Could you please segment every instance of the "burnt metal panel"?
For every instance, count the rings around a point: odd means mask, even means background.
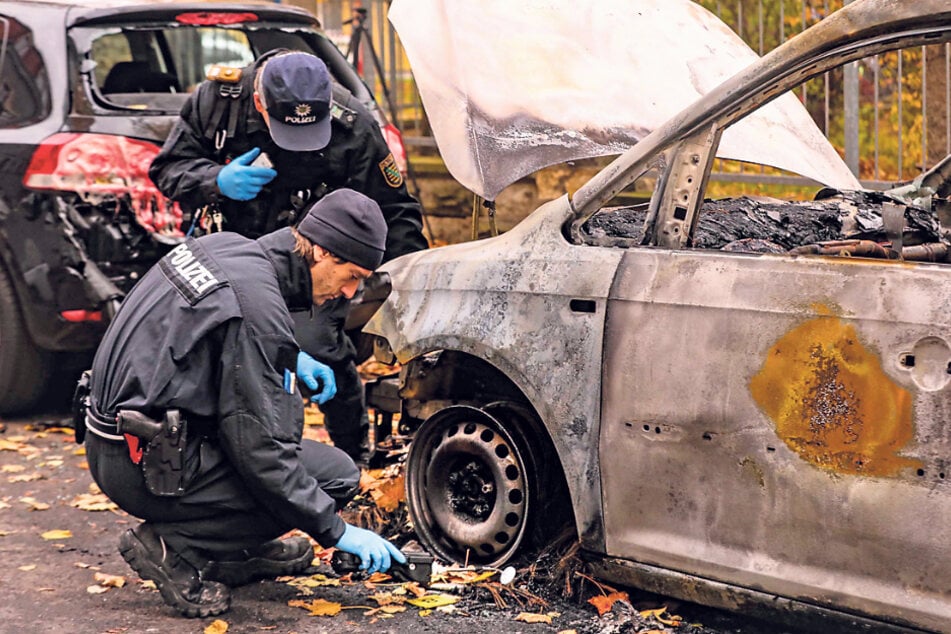
[[[600,448],[607,550],[611,555],[741,586],[757,588],[881,618],[894,618],[937,630],[951,622],[951,570],[945,559],[951,538],[951,390],[950,386],[951,270],[947,266],[852,258],[814,258],[637,249],[626,251],[608,302]]]
[[[605,300],[622,251],[576,247],[567,244],[558,227],[571,215],[567,196],[545,205],[511,231],[499,237],[407,255],[383,266],[392,278],[392,293],[365,330],[385,337],[402,363],[427,352],[442,349],[457,350],[475,355],[499,369],[523,392],[546,425],[565,471],[580,533],[593,548],[600,549],[600,476],[597,459],[600,412],[598,381],[600,377]]]

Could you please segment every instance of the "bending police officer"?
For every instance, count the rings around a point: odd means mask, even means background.
[[[323,61],[310,53],[282,51],[266,54],[239,74],[203,82],[182,109],[181,116],[148,172],[163,194],[193,213],[207,205],[223,218],[221,228],[254,238],[281,226],[292,224],[302,204],[342,187],[353,188],[379,203],[388,228],[384,261],[427,247],[418,203],[409,194],[376,122],[363,105],[334,83]],[[296,315],[295,332],[302,348],[333,368],[338,388],[336,397],[321,407],[332,442],[356,460],[366,459],[367,421],[361,384],[354,365],[355,349],[343,330],[349,302],[344,298],[324,303],[312,316]],[[265,166],[260,164],[262,153],[268,157]]]
[[[191,618],[223,613],[231,605],[229,588],[259,578],[299,572],[309,565],[314,554],[308,538],[277,539],[291,529],[302,529],[322,545],[359,555],[365,570],[387,570],[392,560],[406,560],[394,546],[374,533],[346,524],[335,512],[355,494],[360,472],[344,451],[302,438],[303,402],[295,383],[298,377],[316,387],[320,367],[295,342],[290,311],[301,311],[341,296],[349,298],[383,258],[386,227],[377,203],[352,190],[340,189],[324,197],[308,210],[297,229],[284,228],[254,240],[227,231],[182,242],[154,266],[129,293],[108,329],[94,359],[86,419],[86,443],[90,473],[103,492],[127,512],[146,521],[120,536],[120,553],[141,577],[155,582],[165,602]]]

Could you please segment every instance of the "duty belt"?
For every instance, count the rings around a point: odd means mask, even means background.
[[[126,439],[123,435],[119,433],[117,422],[115,416],[110,417],[102,414],[96,410],[95,406],[91,404],[86,409],[85,423],[88,431],[100,437],[114,442],[125,443]]]

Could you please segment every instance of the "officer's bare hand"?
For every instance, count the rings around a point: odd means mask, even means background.
[[[323,404],[333,398],[337,390],[333,370],[328,366],[318,361],[303,351],[300,351],[297,358],[296,372],[299,379],[304,382],[313,393],[310,400],[318,404]]]
[[[274,169],[268,167],[252,166],[251,164],[261,152],[260,148],[253,149],[237,157],[222,168],[217,177],[217,184],[222,194],[234,200],[247,201],[255,198],[264,186],[276,177],[277,173]]]
[[[346,524],[345,531],[334,547],[357,556],[361,558],[361,569],[370,574],[378,571],[385,572],[390,568],[393,558],[400,563],[405,563],[406,559],[402,552],[391,543],[373,532]]]

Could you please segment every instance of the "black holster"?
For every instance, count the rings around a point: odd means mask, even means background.
[[[72,422],[75,435],[75,443],[82,444],[84,440],[86,431],[86,411],[89,404],[89,399],[91,374],[91,370],[86,370],[82,374],[74,390],[71,406]]]
[[[184,454],[187,437],[186,422],[177,409],[167,410],[163,420],[154,420],[137,411],[129,410],[120,410],[117,419],[118,433],[129,434],[140,439],[140,445],[143,449],[141,464],[146,485],[151,493],[158,496],[174,497],[183,495],[185,488],[185,475]]]

